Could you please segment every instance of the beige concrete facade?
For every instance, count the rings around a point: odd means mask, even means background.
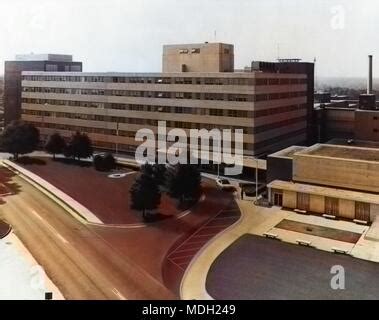
[[[375,220],[379,213],[379,195],[333,188],[297,183],[276,180],[268,184],[269,196],[269,200],[272,204],[280,206],[290,209],[305,209],[299,204],[298,197],[299,194],[304,194],[309,196],[309,207],[306,211],[310,213],[322,214],[327,213],[344,219],[353,220],[355,219],[370,222]],[[274,193],[282,193],[282,203],[276,203]],[[335,208],[328,208],[328,199],[335,199],[336,203]],[[367,209],[360,211],[357,209],[360,205]]]
[[[163,72],[234,72],[234,46],[229,44],[219,43],[204,43],[201,44],[164,45],[163,49],[163,59],[162,63],[163,67]]]
[[[339,216],[343,218],[350,219],[355,219],[355,201],[346,199],[339,199]]]
[[[23,72],[22,119],[39,127],[43,139],[55,131],[67,136],[78,130],[89,134],[96,147],[114,151],[117,147],[120,152],[133,152],[140,143],[134,140],[136,131],[145,127],[156,133],[158,121],[166,121],[167,131],[174,128],[180,128],[188,135],[190,129],[243,129],[244,137],[243,154],[249,156],[266,152],[273,152],[293,144],[302,143],[306,140],[306,129],[307,79],[305,74],[290,74],[255,72],[244,72],[238,73],[228,72],[132,73],[83,73]],[[234,145],[234,134],[231,140]]]
[[[283,207],[290,208],[296,208],[297,206],[297,193],[294,191],[287,190],[283,190]]]
[[[318,144],[294,154],[293,171],[293,181],[304,182],[320,185],[324,185],[374,192],[379,192],[379,150],[370,148],[363,148],[353,147]]]
[[[323,196],[314,194],[311,194],[310,197],[310,211],[315,213],[322,214],[325,212],[325,199]]]

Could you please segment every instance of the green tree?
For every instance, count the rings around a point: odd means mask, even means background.
[[[164,186],[165,185],[166,169],[167,171],[166,165],[162,164],[154,164],[153,167],[153,177],[158,185],[160,186]]]
[[[179,199],[182,204],[186,200],[193,200],[197,198],[200,194],[201,186],[201,175],[199,170],[197,166],[188,164],[176,164],[178,165],[168,167],[166,174],[166,184],[168,192],[172,197]]]
[[[137,210],[142,211],[142,216],[145,221],[148,217],[146,213],[147,210],[152,210],[156,209],[159,205],[161,200],[161,194],[159,188],[154,179],[150,176],[146,174],[142,173],[135,181],[131,188],[130,192],[131,198],[131,208]]]
[[[72,135],[71,139],[64,152],[65,157],[72,157],[73,159],[77,159],[80,161],[81,158],[88,158],[92,156],[93,152],[92,142],[91,141],[89,137],[84,133],[77,132],[73,135]]]
[[[116,166],[116,161],[112,154],[111,153],[107,153],[106,155],[97,154],[93,159],[93,163],[96,170],[101,171],[109,171],[115,168]]]
[[[53,155],[53,159],[55,159],[56,154],[62,154],[66,147],[66,143],[62,136],[58,133],[53,133],[49,138],[45,146],[45,150],[49,153]]]
[[[163,164],[159,164],[153,163],[155,164],[150,164],[147,162],[141,166],[141,172],[148,175],[152,177],[158,185],[158,186],[162,186],[165,185],[165,180],[166,166]]]
[[[104,156],[104,165],[106,170],[108,171],[112,170],[116,168],[116,159],[114,157],[111,153],[106,153]]]
[[[31,124],[20,121],[13,121],[6,127],[1,136],[0,140],[4,151],[8,152],[13,154],[15,160],[17,160],[20,154],[26,154],[32,152],[37,148],[39,141],[39,130]]]

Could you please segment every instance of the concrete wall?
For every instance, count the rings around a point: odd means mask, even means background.
[[[290,158],[276,157],[268,156],[267,159],[267,177],[266,182],[267,184],[274,180],[291,181],[292,179],[292,159]]]
[[[355,201],[344,199],[339,199],[339,214],[338,216],[348,219],[355,219]]]
[[[316,195],[310,195],[310,211],[313,212],[323,214],[325,211],[325,200],[324,196]]]
[[[325,109],[326,115],[326,125],[325,123],[326,134],[325,135],[327,140],[334,138],[353,138],[354,136],[355,114],[354,110],[339,109]]]
[[[338,199],[338,203],[339,211],[337,216],[346,219],[352,220],[356,218],[355,213],[355,201],[347,199]],[[309,211],[313,213],[321,214],[325,214],[325,197],[321,195],[310,194],[310,202]],[[283,190],[283,208],[297,209],[297,192],[293,191]],[[379,216],[379,205],[375,204],[370,204],[370,220],[371,222],[375,220],[376,216]],[[270,199],[273,201],[273,198]]]
[[[379,205],[377,204],[370,204],[370,220],[373,221],[374,221],[377,216],[379,216]]]
[[[362,161],[320,157],[296,154],[294,155],[293,172],[293,180],[295,181],[304,182],[321,185],[326,185],[336,187],[340,187],[365,191],[379,192],[379,163]]]
[[[162,63],[163,67],[163,72],[234,72],[234,47],[233,45],[218,43],[205,43],[203,44],[164,45],[163,50],[163,59]]]
[[[360,140],[379,141],[379,111],[356,110],[355,115],[355,139]]]
[[[283,207],[295,209],[297,205],[297,193],[293,191],[289,191],[285,190],[283,192]]]

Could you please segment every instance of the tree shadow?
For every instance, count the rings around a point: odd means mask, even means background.
[[[74,159],[70,158],[56,158],[55,161],[58,162],[68,165],[71,165],[83,167],[90,167],[93,165],[91,161],[81,160]]]
[[[33,157],[25,156],[23,156],[13,161],[17,162],[16,163],[24,165],[46,165],[46,161],[42,159]]]
[[[6,204],[6,197],[18,194],[21,192],[21,185],[20,185],[12,180],[12,178],[17,175],[12,171],[9,170],[5,168],[0,168],[0,205],[2,205]],[[5,233],[3,233],[3,236],[5,236]],[[1,224],[1,219],[0,222]],[[0,237],[1,239],[1,234]]]
[[[169,215],[165,215],[160,213],[147,213],[145,218],[143,220],[144,223],[151,223],[160,222],[171,218],[173,217]]]
[[[9,170],[5,168],[1,168],[0,171],[0,205],[5,203],[4,198],[5,197],[11,195],[18,194],[21,190],[21,186],[17,183],[13,181],[12,182],[12,178],[17,175],[12,171]]]

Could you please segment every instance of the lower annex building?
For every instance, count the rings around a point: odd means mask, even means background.
[[[269,202],[273,205],[303,211],[308,213],[323,214],[333,217],[372,223],[379,214],[379,150],[376,146],[368,147],[365,143],[363,147],[357,146],[326,144],[317,144],[310,147],[293,146],[268,156],[267,165],[267,185]]]

